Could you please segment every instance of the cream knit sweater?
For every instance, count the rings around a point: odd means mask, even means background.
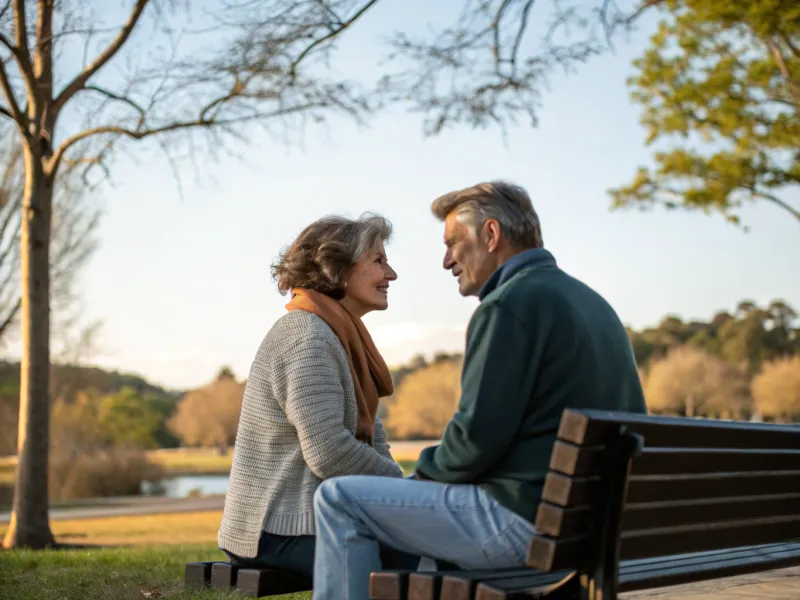
[[[263,341],[252,364],[244,394],[230,478],[218,540],[220,548],[242,557],[255,558],[261,531],[288,536],[314,534],[313,494],[321,481],[336,476],[358,474],[401,477],[402,471],[392,458],[381,423],[376,419],[373,448],[355,439],[357,409],[353,382],[344,349],[332,329],[318,316],[309,312],[299,310],[289,312],[276,322]]]

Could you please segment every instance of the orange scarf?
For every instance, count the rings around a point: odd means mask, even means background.
[[[287,310],[305,310],[313,313],[321,318],[330,326],[341,342],[347,356],[353,381],[358,411],[358,419],[356,429],[356,438],[372,445],[375,419],[380,397],[389,396],[394,392],[390,371],[361,320],[350,313],[341,303],[322,293],[306,288],[292,288],[292,300],[286,306]]]

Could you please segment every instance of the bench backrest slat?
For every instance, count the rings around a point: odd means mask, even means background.
[[[800,428],[788,425],[693,419],[678,417],[655,417],[647,415],[585,410],[577,411],[565,410],[559,426],[558,439],[578,445],[587,446],[603,445],[610,430],[619,425],[624,425],[632,432],[645,437],[648,446],[659,447],[733,448],[750,449],[800,449]]]
[[[800,427],[661,417],[604,412],[566,410],[562,418],[536,521],[538,534],[530,548],[528,565],[547,570],[580,566],[593,559],[587,548],[597,549],[604,519],[603,504],[608,496],[609,463],[617,460],[620,436],[638,435],[642,446],[631,462],[620,529],[620,555],[623,560],[656,557],[780,542],[800,538]]]

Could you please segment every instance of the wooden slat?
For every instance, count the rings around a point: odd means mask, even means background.
[[[371,573],[369,589],[370,600],[406,600],[408,588],[409,575],[413,572],[408,570],[387,570]]]
[[[237,565],[233,565],[229,563],[215,563],[212,567],[210,581],[212,587],[225,590],[236,586],[238,573],[241,568]]]
[[[795,515],[800,515],[800,494],[787,494],[774,496],[738,497],[718,498],[710,500],[685,500],[676,502],[630,503],[625,505],[622,522],[623,531],[726,521]],[[578,520],[577,516],[570,514],[568,509],[560,509],[563,515],[555,515],[551,509],[544,511],[550,518],[545,522],[560,525],[563,530],[575,533],[582,530],[573,524]],[[540,529],[537,515],[537,530],[552,536],[560,535],[549,530]],[[542,514],[541,504],[538,513]]]
[[[579,535],[556,539],[545,536],[535,535],[529,546],[526,562],[527,566],[545,571],[550,571],[570,569],[576,569],[583,564],[588,553],[591,540],[590,535]]]
[[[553,573],[546,573],[530,574],[507,579],[492,579],[481,582],[476,588],[475,600],[515,600],[523,598],[540,598],[549,590],[553,598],[570,598],[575,597],[568,593],[552,593],[552,588],[558,588],[560,592],[576,589],[577,580],[571,571],[560,571]]]
[[[715,449],[645,447],[642,453],[634,458],[631,471],[633,475],[686,474],[730,472],[787,471],[800,470],[800,450]],[[576,460],[580,464],[586,463],[591,459],[580,457]]]
[[[312,586],[311,580],[298,574],[289,571],[276,569],[240,569],[238,573],[236,591],[241,595],[252,598],[258,598],[266,596],[278,595],[311,590]]]
[[[621,559],[626,560],[687,553],[772,543],[791,540],[800,538],[800,515],[792,516],[714,523],[631,531],[623,531],[621,543]],[[553,548],[552,555],[557,553]]]
[[[629,431],[644,436],[646,446],[672,447],[722,448],[763,449],[800,449],[800,427],[770,424],[652,416],[637,414],[585,410],[577,411],[568,409],[563,412],[557,438],[579,445],[593,446],[605,444],[609,434],[616,432],[620,424],[625,425]]]
[[[549,472],[546,476],[542,496],[542,500],[554,505],[565,507],[593,504],[599,500],[603,490],[600,476],[574,478],[554,472]]]
[[[627,592],[709,580],[749,573],[800,565],[800,543],[796,542],[699,553],[653,559],[626,561],[620,565],[619,584],[620,592]],[[482,583],[478,588],[475,600],[517,600],[539,598],[542,583],[532,575]],[[550,577],[562,576],[557,573],[550,573]]]
[[[184,581],[186,586],[195,587],[202,587],[210,584],[212,567],[216,563],[213,561],[206,561],[204,562],[193,562],[185,564]]]
[[[596,509],[591,506],[581,506],[569,508],[564,508],[543,502],[538,507],[535,523],[536,531],[541,534],[553,537],[568,536],[588,532],[592,524]]]
[[[407,600],[440,600],[440,593],[442,581],[442,572],[419,572],[409,574]]]
[[[440,579],[440,600],[474,600],[476,587],[483,580],[498,580],[528,575],[532,573],[531,569],[512,568],[512,569],[480,570],[466,570],[443,573]],[[410,582],[409,593],[409,600],[417,600],[412,598]],[[428,600],[426,596],[418,600]],[[410,581],[414,578],[416,574],[411,576]]]
[[[549,466],[551,471],[556,471],[566,475],[575,476],[581,476],[597,474],[602,471],[605,452],[605,447],[583,447],[561,441],[556,441],[553,447]]]
[[[800,565],[800,543],[792,543],[765,547],[745,548],[696,554],[675,558],[669,562],[662,559],[655,561],[631,561],[622,563],[620,567],[619,583],[621,592],[669,586],[727,577]]]
[[[702,499],[737,496],[751,496],[800,493],[800,470],[788,472],[775,471],[756,473],[751,472],[703,474],[672,476],[630,476],[626,502],[633,503]]]

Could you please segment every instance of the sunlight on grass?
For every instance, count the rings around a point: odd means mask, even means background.
[[[231,600],[242,597],[233,592],[185,589],[183,585],[183,569],[186,562],[216,560],[227,561],[227,556],[216,548],[216,538],[221,516],[220,511],[143,516],[112,517],[51,522],[58,543],[117,546],[85,550],[15,551],[0,551],[0,600],[187,600]],[[310,600],[310,593],[281,596],[281,600]],[[4,532],[4,526],[0,526],[0,537]]]
[[[0,552],[0,600],[144,600],[148,598],[168,600],[231,600],[241,597],[234,591],[183,588],[183,563],[202,560],[225,560],[225,555],[211,545],[188,545],[184,546],[169,546],[88,550],[67,550],[36,552],[28,551]],[[280,600],[310,600],[310,593],[280,596]]]
[[[133,545],[189,544],[215,544],[222,515],[221,511],[110,517],[56,521],[50,523],[57,542],[69,544]],[[5,525],[0,525],[0,537],[4,533]]]

